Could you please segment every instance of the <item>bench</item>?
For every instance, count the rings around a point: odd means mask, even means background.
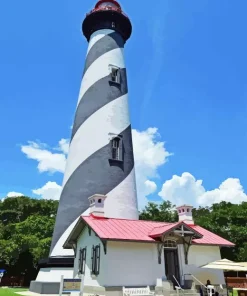
[[[129,288],[123,287],[123,296],[135,296],[144,295],[142,296],[154,295],[155,293],[150,291],[150,287],[148,285],[147,287],[137,288]]]

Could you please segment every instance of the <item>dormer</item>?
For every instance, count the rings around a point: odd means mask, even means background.
[[[104,204],[106,197],[105,195],[97,194],[94,195],[88,198],[90,205],[90,214],[91,214],[96,217],[104,217],[105,215]]]
[[[180,206],[176,208],[178,213],[179,218],[179,222],[183,221],[185,223],[190,225],[194,225],[193,215],[192,214],[193,206],[189,205],[184,205]]]

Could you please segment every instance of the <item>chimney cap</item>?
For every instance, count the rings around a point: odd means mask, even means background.
[[[99,198],[105,199],[107,197],[105,195],[101,194],[95,194],[91,196],[88,198],[89,201],[96,198],[96,199]]]
[[[184,204],[185,205],[177,206],[176,209],[179,209],[184,208],[184,207],[193,209],[194,207],[192,205]]]

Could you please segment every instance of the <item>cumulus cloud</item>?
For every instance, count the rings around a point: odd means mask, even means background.
[[[139,131],[135,129],[132,130],[135,164],[137,184],[138,202],[140,210],[148,203],[147,196],[155,192],[157,188],[155,181],[156,178],[159,178],[158,169],[168,161],[168,159],[172,154],[167,151],[165,147],[165,143],[159,140],[160,136],[157,128],[149,128],[144,131]]]
[[[24,194],[16,192],[9,192],[6,197],[11,197],[9,198],[13,197],[17,197],[24,196]]]
[[[165,200],[169,200],[173,203],[177,205],[184,203],[189,203],[193,205],[209,206],[209,205],[223,201],[234,203],[239,203],[243,201],[247,201],[247,196],[244,191],[239,179],[235,178],[229,178],[220,184],[218,188],[208,191],[204,188],[202,180],[198,180],[191,174],[186,172],[179,176],[175,175],[169,180],[168,180],[163,184],[162,189],[159,193],[159,196]]]
[[[240,182],[241,181],[237,178],[229,178],[220,184],[219,188],[209,191],[207,191],[202,195],[198,197],[198,204],[201,205],[205,205],[214,203],[218,203],[222,201],[230,202],[233,203],[237,204],[243,202],[243,201],[247,202],[247,196],[244,191],[243,187]]]
[[[7,197],[1,198],[0,199],[2,202],[7,198],[13,198],[17,197],[24,196],[24,194],[16,192],[10,192],[5,196]]]
[[[69,148],[69,143],[70,145],[69,139],[61,139],[59,142],[59,146],[58,150],[59,150],[65,154],[66,155],[68,154]]]
[[[66,157],[65,153],[67,148],[66,140],[62,139],[59,143],[59,149],[62,153],[56,153],[49,150],[49,147],[45,144],[41,143],[31,142],[31,141],[26,145],[21,146],[21,151],[28,157],[26,158],[32,159],[38,162],[38,166],[37,167],[39,171],[39,172],[43,173],[44,172],[48,172],[52,173],[59,172],[63,173],[65,168],[66,161]],[[54,149],[52,150],[57,150],[58,148]]]
[[[61,191],[61,186],[54,182],[48,181],[43,187],[36,189],[32,190],[33,193],[44,199],[46,199],[59,200]]]
[[[136,173],[139,207],[142,208],[147,204],[147,196],[153,193],[157,190],[157,186],[154,180],[159,177],[158,172],[158,168],[164,164],[165,164],[171,154],[165,149],[165,143],[159,140],[158,128],[149,128],[144,131],[139,131],[135,129],[132,130]],[[21,148],[22,152],[30,159],[37,161],[39,172],[48,172],[53,173],[58,172],[63,173],[65,168],[66,158],[69,148],[69,139],[61,139],[59,142],[57,147],[53,149],[45,144],[33,142],[28,142],[28,145],[23,145]],[[43,198],[48,199],[58,199],[61,191],[61,186],[54,182],[49,182],[41,188],[33,190],[33,193],[38,195]],[[54,152],[59,151],[60,153]]]

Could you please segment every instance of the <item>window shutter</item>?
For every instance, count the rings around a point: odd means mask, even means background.
[[[91,273],[95,275],[98,275],[99,274],[100,264],[100,245],[96,245],[98,246],[94,246],[92,247],[91,260]]]
[[[98,275],[100,270],[100,246],[99,244],[96,248],[95,252],[96,258],[95,274]]]
[[[95,254],[94,256],[95,252],[95,248],[96,247],[92,246],[91,255],[91,273],[94,274],[95,268]]]
[[[79,272],[80,274],[84,274],[85,273],[86,257],[86,247],[82,249],[80,249],[79,264]]]
[[[79,273],[81,273],[82,269],[82,262],[83,264],[82,259],[82,251],[84,250],[80,249],[79,254]]]
[[[82,263],[83,261],[82,268],[82,272],[80,273],[85,274],[86,259],[86,253],[87,249],[86,246],[83,250],[82,257]]]

